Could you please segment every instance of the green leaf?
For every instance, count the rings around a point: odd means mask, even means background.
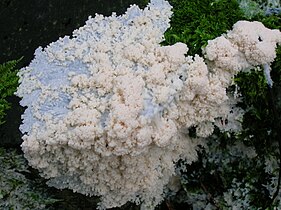
[[[19,58],[21,59],[9,61],[3,64],[0,64],[0,125],[4,123],[4,118],[6,110],[10,108],[10,105],[7,100],[7,97],[12,96],[16,90],[16,89],[18,85],[18,78],[17,74],[18,70],[16,69],[15,68],[22,58]]]

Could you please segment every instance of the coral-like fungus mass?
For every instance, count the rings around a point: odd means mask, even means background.
[[[253,68],[253,66],[273,62],[276,44],[281,40],[280,32],[267,29],[257,22],[240,22],[226,35],[209,42],[209,45],[205,48],[206,62],[200,56],[186,56],[188,49],[184,43],[178,43],[172,46],[160,46],[164,32],[169,26],[169,19],[172,14],[169,2],[162,0],[152,0],[144,10],[135,5],[131,6],[124,15],[105,17],[101,15],[91,16],[84,26],[74,31],[72,37],[64,37],[44,48],[39,47],[31,64],[19,72],[20,84],[16,94],[22,98],[21,105],[27,107],[22,117],[23,123],[20,128],[24,135],[22,148],[30,165],[38,169],[43,177],[49,179],[48,184],[60,188],[68,188],[83,194],[101,196],[100,209],[110,208],[120,206],[130,201],[140,204],[146,209],[152,209],[163,200],[168,185],[175,175],[174,163],[183,158],[188,164],[197,159],[196,147],[203,142],[203,138],[191,139],[188,134],[188,129],[195,126],[197,137],[208,137],[213,131],[214,125],[218,124],[217,119],[228,118],[228,129],[240,129],[235,116],[241,116],[243,111],[236,107],[234,98],[225,92],[236,72]],[[243,36],[244,29],[252,29],[253,36]],[[263,40],[259,42],[261,35]]]

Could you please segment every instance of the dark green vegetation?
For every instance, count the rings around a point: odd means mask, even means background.
[[[165,34],[165,40],[164,44],[171,45],[177,42],[182,42],[188,45],[189,50],[188,54],[191,55],[197,54],[202,55],[201,48],[207,44],[208,40],[214,39],[232,28],[232,25],[239,20],[243,19],[243,14],[239,7],[239,5],[236,0],[221,0],[217,1],[213,0],[172,0],[168,2],[170,2],[173,7],[173,11],[174,13],[171,19],[171,26]]]
[[[15,69],[16,66],[21,59],[17,60],[15,60],[7,62],[3,64],[0,64],[0,125],[4,123],[4,121],[5,111],[10,108],[10,104],[7,100],[7,97],[12,96],[16,90],[16,89],[18,85],[18,78],[16,74],[17,74],[18,70]]]

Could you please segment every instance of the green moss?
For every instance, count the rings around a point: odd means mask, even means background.
[[[277,14],[268,16],[261,14],[255,16],[251,19],[253,20],[262,22],[267,28],[273,29],[277,29],[281,30],[281,14],[277,15],[275,15]]]
[[[232,25],[239,20],[243,19],[243,14],[239,7],[237,1],[233,0],[170,0],[170,2],[173,7],[173,11],[174,13],[171,19],[171,27],[166,31],[165,36],[165,45],[171,45],[177,42],[182,42],[186,44],[189,48],[189,54],[193,55],[196,54],[202,55],[201,48],[207,44],[208,40],[214,39],[232,28]]]
[[[18,85],[18,79],[17,74],[18,70],[15,69],[16,66],[21,59],[17,60],[15,60],[7,62],[3,64],[0,64],[0,125],[4,123],[4,121],[5,111],[10,108],[10,105],[7,100],[7,97],[12,96],[16,90],[16,89]]]

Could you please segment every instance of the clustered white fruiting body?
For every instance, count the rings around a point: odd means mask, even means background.
[[[153,208],[163,200],[164,192],[169,182],[175,175],[175,163],[180,159],[184,159],[189,163],[197,159],[196,148],[203,140],[190,138],[187,131],[191,127],[196,127],[197,136],[206,137],[212,134],[217,119],[229,117],[229,130],[237,128],[233,115],[242,111],[233,107],[234,102],[227,96],[226,89],[236,73],[274,60],[276,43],[281,41],[281,32],[267,29],[261,23],[241,21],[236,24],[233,30],[223,36],[211,41],[205,49],[206,61],[198,56],[186,56],[188,49],[184,43],[178,43],[172,46],[163,46],[159,44],[163,39],[163,34],[169,26],[169,19],[172,13],[169,3],[163,0],[153,0],[143,11],[133,4],[124,15],[105,17],[98,15],[88,20],[86,25],[73,32],[73,38],[67,37],[61,38],[44,49],[38,48],[30,65],[19,72],[20,84],[16,94],[22,98],[21,105],[28,107],[22,117],[23,123],[20,128],[23,134],[22,148],[30,165],[40,171],[42,176],[49,179],[48,184],[60,188],[68,188],[83,194],[101,196],[100,209],[120,206],[129,201],[142,204],[145,209]]]

